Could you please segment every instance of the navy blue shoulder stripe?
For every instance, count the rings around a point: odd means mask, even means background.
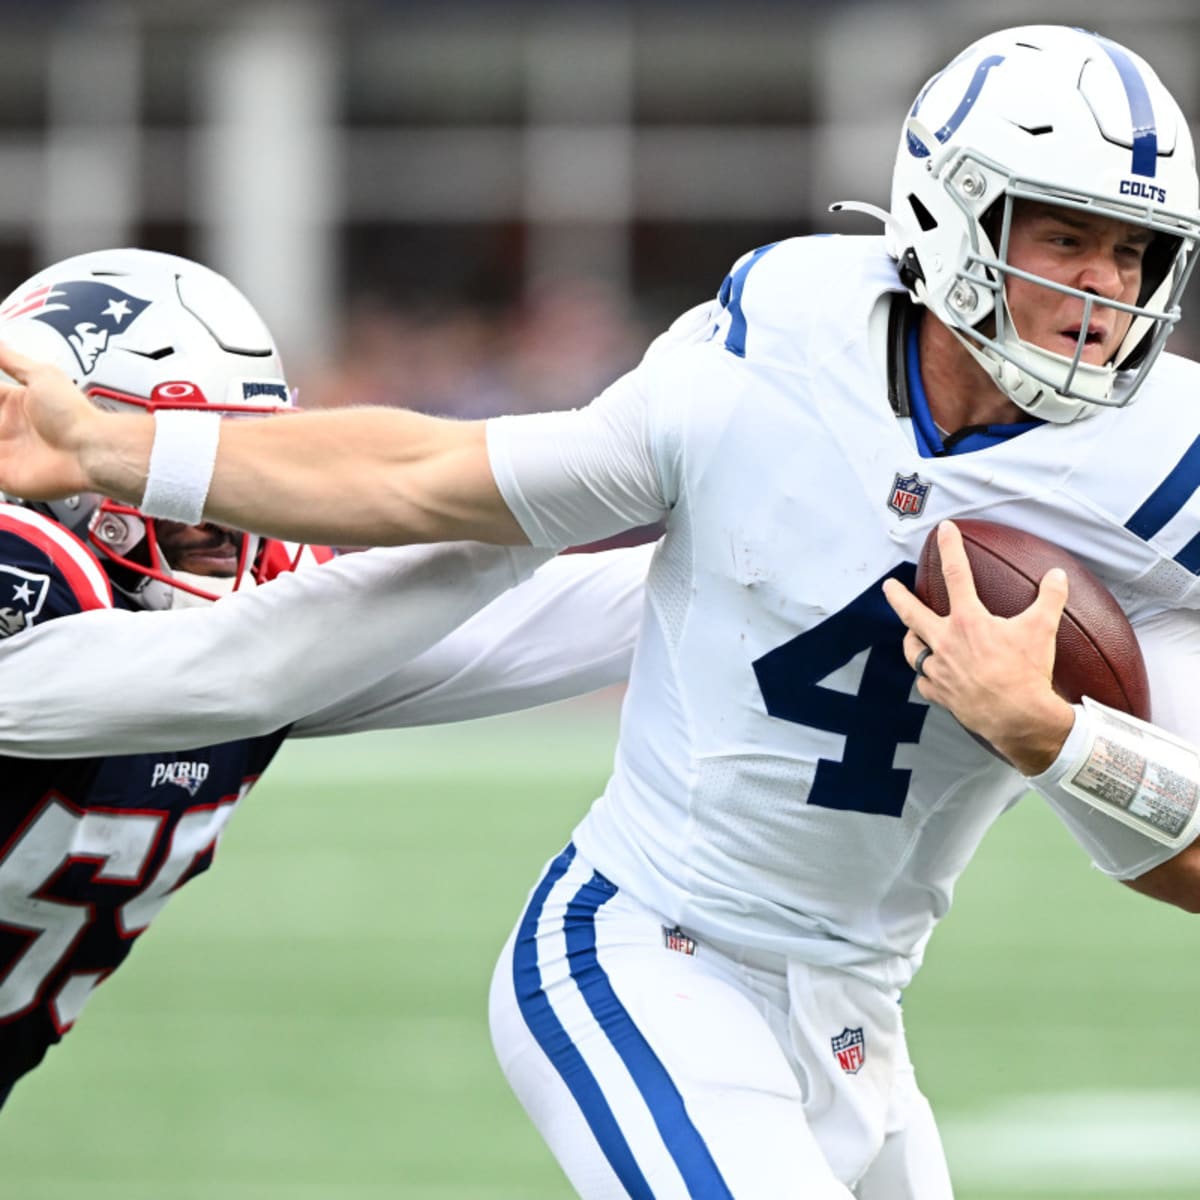
[[[746,280],[750,271],[763,255],[779,243],[771,243],[753,251],[745,261],[725,278],[718,295],[719,303],[730,312],[731,320],[724,347],[738,357],[745,358],[746,348],[747,322],[741,303]]]
[[[1125,528],[1144,540],[1150,540],[1178,515],[1200,486],[1200,437],[1197,437],[1174,467],[1154,491],[1125,524]],[[1194,574],[1200,574],[1200,532],[1174,556],[1175,560]]]
[[[1192,573],[1200,575],[1200,533],[1197,533],[1174,557],[1175,561]]]
[[[1179,513],[1200,485],[1200,437],[1196,437],[1179,461],[1154,491],[1125,524],[1125,528],[1147,541],[1158,534],[1166,524]]]

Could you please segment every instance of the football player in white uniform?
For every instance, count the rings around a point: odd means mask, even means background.
[[[637,368],[584,410],[455,424],[398,412],[349,411],[210,428],[183,448],[173,422],[98,413],[46,368],[0,351],[22,383],[2,395],[0,482],[44,496],[96,486],[181,520],[210,517],[288,537],[375,542],[465,537],[555,547],[664,517],[668,532],[654,555],[613,775],[603,794],[537,883],[497,968],[491,999],[494,1044],[512,1085],[582,1197],[938,1199],[951,1193],[932,1118],[909,1063],[898,999],[980,838],[1025,786],[1036,787],[1103,871],[1165,901],[1200,911],[1200,855],[1193,835],[1200,784],[1200,718],[1194,698],[1200,595],[1200,366],[1162,353],[1200,237],[1200,203],[1191,137],[1182,113],[1145,61],[1103,37],[1057,26],[997,32],[970,47],[922,88],[904,123],[883,237],[793,239],[753,251],[736,263],[714,303],[688,314]],[[1147,654],[1157,726],[1057,699],[1049,679],[1064,582],[1052,571],[1030,611],[1007,623],[976,607],[952,518],[983,515],[1061,543],[1107,583],[1137,628]],[[908,591],[923,538],[938,525],[956,606],[950,619],[933,618]],[[954,714],[1004,754],[1007,764],[964,733]]]
[[[116,970],[177,886],[208,868],[224,824],[285,739],[459,718],[532,705],[626,677],[648,556],[645,550],[563,558],[436,645],[439,638],[537,565],[542,553],[466,544],[357,554],[266,582],[306,558],[331,558],[216,526],[161,522],[91,493],[29,507],[0,502],[0,655],[5,686],[0,718],[5,801],[0,811],[0,1100],[72,1026],[94,988]],[[167,255],[125,250],[89,253],[55,265],[31,279],[0,307],[1,328],[38,346],[107,407],[267,415],[291,402],[269,332],[238,291],[207,268]],[[131,700],[118,715],[106,701],[121,692]]]

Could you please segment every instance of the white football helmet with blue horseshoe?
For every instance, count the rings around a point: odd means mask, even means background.
[[[1180,315],[1180,298],[1200,241],[1200,198],[1192,139],[1181,109],[1146,62],[1118,44],[1087,31],[1057,26],[1029,26],[993,33],[970,46],[922,88],[905,121],[895,164],[890,214],[886,215],[887,244],[913,297],[958,335],[1004,393],[1030,415],[1056,422],[1069,422],[1105,406],[1121,406],[1133,397]],[[1129,331],[1110,363],[1094,364],[1081,360],[1095,294],[1033,277],[1021,276],[1084,300],[1084,315],[1074,355],[1054,353],[1022,339],[1007,309],[1004,283],[1016,273],[1007,258],[1013,204],[1030,201],[1105,216],[1150,230],[1154,236],[1144,257],[1142,290],[1134,303],[1110,305],[1132,317]]]

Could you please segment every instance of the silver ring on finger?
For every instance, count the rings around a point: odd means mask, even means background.
[[[913,664],[913,669],[916,676],[920,678],[926,678],[924,667],[927,660],[933,653],[933,650],[926,645],[918,654]]]

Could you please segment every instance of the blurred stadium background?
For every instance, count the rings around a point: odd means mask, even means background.
[[[51,260],[104,245],[135,244],[199,257],[235,279],[272,323],[306,404],[397,403],[466,415],[576,405],[637,358],[645,341],[678,311],[710,295],[737,254],[767,240],[834,227],[824,208],[837,198],[885,201],[898,123],[919,83],[954,51],[989,28],[1044,18],[1097,28],[1150,58],[1188,112],[1200,114],[1200,16],[1191,0],[983,4],[441,3],[6,0],[0,59],[0,292]],[[376,1200],[564,1200],[570,1193],[508,1093],[487,1045],[485,997],[492,961],[536,869],[560,844],[603,780],[615,730],[616,697],[606,696],[550,712],[475,725],[290,747],[234,823],[215,874],[179,896],[127,968],[97,995],[67,1048],[18,1088],[0,1123],[0,1198],[116,1200]],[[914,1055],[944,1127],[961,1198],[1154,1200],[1200,1195],[1200,1034],[1191,1018],[1200,987],[1196,924],[1101,879],[1036,803],[1026,802],[992,834],[906,1003]]]

